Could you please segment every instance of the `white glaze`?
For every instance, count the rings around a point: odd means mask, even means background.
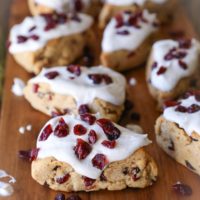
[[[29,51],[35,51],[39,49],[44,47],[48,41],[57,38],[74,34],[83,32],[88,29],[92,25],[93,21],[93,19],[89,16],[85,14],[77,14],[78,16],[81,20],[82,21],[78,22],[69,18],[66,23],[58,25],[53,29],[46,31],[44,29],[46,26],[46,22],[44,18],[45,17],[40,16],[30,17],[26,17],[22,23],[17,25],[13,26],[10,32],[10,41],[11,43],[9,49],[10,53],[19,53]],[[18,36],[21,35],[28,37],[35,35],[39,36],[39,40],[28,39],[26,42],[22,43],[17,43],[17,36]],[[36,25],[36,29],[30,32],[29,30]]]
[[[123,105],[125,98],[125,93],[126,81],[124,77],[120,74],[108,68],[101,66],[97,67],[92,67],[88,68],[84,67],[80,67],[82,72],[80,76],[75,76],[71,73],[66,70],[66,67],[58,67],[46,69],[43,69],[39,75],[29,81],[29,83],[46,83],[50,85],[52,91],[59,94],[66,95],[70,95],[74,97],[78,105],[92,103],[95,98],[99,98],[106,101],[116,105]],[[88,78],[88,74],[93,74],[92,73],[108,74],[112,78],[113,82],[107,85],[103,83],[101,84],[93,84],[92,80]],[[52,80],[48,79],[44,76],[47,72],[52,72],[50,71],[55,71],[59,72],[59,76]],[[75,79],[71,80],[70,77],[75,77]]]
[[[141,147],[148,145],[150,142],[147,137],[147,135],[139,134],[133,131],[127,129],[115,124],[116,127],[121,131],[121,135],[116,141],[117,143],[115,149],[110,149],[105,147],[101,144],[103,140],[108,140],[102,129],[96,123],[91,126],[84,122],[79,119],[79,117],[67,115],[64,116],[62,116],[65,121],[69,127],[69,135],[63,138],[59,138],[53,134],[50,135],[46,141],[39,141],[39,138],[43,130],[42,129],[38,137],[37,144],[37,148],[40,148],[38,155],[39,159],[50,157],[52,156],[61,162],[65,162],[70,164],[74,168],[76,172],[82,175],[91,178],[96,179],[101,175],[101,170],[98,169],[92,166],[91,160],[96,154],[100,153],[105,154],[109,162],[112,162],[122,160],[130,156],[134,152]],[[91,129],[95,130],[98,136],[98,139],[96,143],[92,145],[92,150],[90,154],[83,160],[79,160],[76,156],[73,149],[76,144],[76,139],[80,138],[88,142],[88,133]],[[77,124],[81,124],[86,127],[88,131],[85,135],[77,137],[73,132],[73,127]],[[51,124],[54,130],[60,118],[61,117],[56,117],[47,122],[45,126]]]
[[[41,5],[43,5],[52,9],[53,9],[58,12],[64,12],[75,11],[75,7],[74,2],[76,1],[72,0],[34,0],[36,4],[37,3]],[[90,5],[91,1],[92,0],[82,0],[83,5],[83,9],[87,8]]]
[[[188,135],[190,135],[194,132],[196,132],[198,134],[200,134],[200,111],[193,113],[184,113],[175,111],[175,109],[178,107],[176,106],[174,107],[170,107],[165,109],[163,114],[164,118],[170,121],[177,123],[179,126],[179,127],[183,128]],[[189,98],[181,100],[181,105],[187,107],[191,106],[192,104],[196,104],[200,106],[200,102],[197,101],[194,97],[195,96],[190,96]]]
[[[143,13],[144,18],[149,21],[146,23],[140,20],[138,24],[142,27],[140,29],[136,28],[133,26],[123,26],[119,28],[116,28],[117,23],[115,18],[112,18],[110,22],[108,24],[104,31],[102,45],[102,50],[105,52],[111,52],[121,50],[125,50],[132,51],[137,49],[144,41],[148,36],[156,30],[155,26],[153,26],[153,24],[156,20],[156,16],[155,14],[151,14],[146,10],[144,10]],[[129,31],[130,35],[122,35],[116,33],[119,31],[125,31],[123,30]],[[131,14],[123,13],[123,21],[127,21],[130,15]]]
[[[143,6],[146,2],[150,2],[160,4],[164,3],[168,0],[105,0],[105,2],[112,5],[121,6],[128,6],[133,4],[137,4],[141,6]]]
[[[194,73],[194,72],[198,66],[199,61],[200,49],[200,44],[197,40],[193,39],[192,40],[192,47],[189,49],[185,49],[182,51],[187,52],[186,58],[180,59],[185,62],[188,66],[188,69],[184,70],[179,66],[178,59],[173,59],[168,61],[164,59],[165,55],[174,47],[178,48],[179,45],[177,41],[171,40],[162,40],[157,42],[153,45],[152,52],[152,58],[153,62],[157,62],[158,66],[154,69],[151,72],[150,77],[152,85],[156,88],[164,92],[168,92],[175,88],[177,84],[182,78],[187,77]],[[160,75],[157,75],[157,70],[162,66],[163,66],[167,68],[166,72]]]
[[[11,90],[13,93],[14,94],[17,96],[23,96],[23,90],[25,86],[25,85],[24,81],[18,78],[14,78],[14,84],[12,86]]]

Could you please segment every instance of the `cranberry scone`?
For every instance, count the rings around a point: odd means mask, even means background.
[[[171,13],[171,8],[172,10],[175,6],[175,0],[105,0],[105,3],[102,10],[100,14],[99,21],[100,21],[99,24],[100,28],[104,28],[111,18],[117,14],[118,12],[123,11],[129,10],[130,11],[135,11],[142,10],[146,9],[150,11],[150,12],[157,13],[161,21],[166,21],[167,19],[167,14],[170,13]]]
[[[178,41],[168,39],[166,40],[157,41],[153,46],[151,53],[147,64],[146,73],[148,87],[151,94],[158,102],[158,107],[162,107],[164,101],[175,98],[187,91],[190,86],[191,81],[196,78],[200,77],[200,69],[199,65],[200,51],[200,43],[195,39],[182,39]]]
[[[9,49],[10,53],[14,55],[15,60],[21,65],[29,72],[37,74],[41,71],[42,67],[46,66],[67,65],[72,63],[83,55],[84,48],[87,46],[94,47],[94,34],[91,28],[93,23],[93,19],[88,15],[79,13],[75,14],[68,13],[67,15],[63,14],[53,13],[55,14],[43,14],[38,16],[32,17],[26,17],[22,23],[14,26],[10,31],[9,44]]]
[[[196,91],[191,91],[186,93],[183,98],[176,101],[166,101],[166,107],[162,116],[159,117],[156,122],[155,129],[157,142],[162,149],[169,155],[175,159],[178,162],[185,166],[190,170],[200,175],[200,161],[199,157],[200,149],[200,90]]]
[[[100,0],[28,0],[28,3],[30,11],[33,15],[37,15],[46,13],[63,12],[61,13],[74,12],[82,12],[87,13],[94,16],[97,16],[101,8],[102,4]]]
[[[100,116],[110,119],[114,121],[118,121],[123,111],[125,98],[126,88],[126,81],[124,77],[120,74],[114,71],[109,69],[102,66],[88,68],[75,65],[70,65],[67,67],[58,67],[47,69],[43,69],[39,75],[29,80],[27,85],[24,89],[24,94],[25,98],[29,101],[34,108],[46,114],[51,116],[74,113],[74,114],[81,113],[79,114],[90,113],[99,113]]]
[[[109,23],[105,29],[103,34],[102,47],[101,61],[103,65],[111,68],[118,71],[122,71],[130,69],[138,66],[144,63],[149,52],[152,42],[154,36],[157,29],[157,19],[155,14],[150,14],[147,10],[143,10],[145,11],[131,12],[127,11],[118,13]]]
[[[32,170],[32,178],[42,185],[48,185],[51,189],[68,192],[75,191],[93,191],[102,189],[115,190],[120,190],[127,187],[142,188],[149,186],[155,181],[158,173],[156,164],[152,157],[142,148],[150,143],[146,135],[138,133],[122,127],[104,118],[98,118],[94,115],[79,115],[81,116],[64,115],[52,119],[48,121],[38,136],[36,149],[32,151],[31,155],[33,155]]]

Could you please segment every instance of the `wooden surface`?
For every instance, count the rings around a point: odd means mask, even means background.
[[[44,115],[30,107],[23,97],[15,97],[10,91],[14,76],[21,77],[24,81],[29,79],[30,75],[24,71],[21,67],[16,64],[11,55],[8,55],[6,61],[5,81],[4,88],[0,129],[0,169],[4,169],[16,178],[17,182],[14,186],[15,191],[13,195],[6,199],[15,200],[53,200],[56,194],[57,193],[36,183],[31,177],[30,172],[30,163],[21,160],[16,156],[19,150],[29,149],[35,146],[35,142],[39,131],[48,118]],[[158,163],[159,171],[158,181],[152,186],[145,189],[129,189],[114,192],[104,191],[88,193],[83,192],[79,193],[83,200],[167,200],[177,200],[181,199],[196,200],[200,199],[200,192],[199,188],[200,184],[200,177],[196,175],[177,163],[169,157],[156,145],[153,126],[159,113],[155,111],[155,103],[149,94],[144,79],[144,67],[139,68],[126,73],[127,78],[134,77],[137,79],[137,85],[134,87],[128,86],[128,95],[129,97],[135,105],[134,111],[140,112],[141,116],[140,124],[149,135],[150,138],[154,143],[147,148]],[[20,22],[28,13],[28,10],[25,3],[25,0],[14,0],[11,8],[10,25]],[[182,29],[183,25],[188,36],[196,36],[196,35],[190,23],[185,16],[185,14],[181,9],[177,8],[175,22],[171,29]],[[191,186],[193,190],[193,195],[187,198],[183,198],[179,196],[172,191],[171,187],[176,181],[181,181]],[[34,129],[29,133],[22,135],[18,133],[18,127],[32,123]],[[123,120],[122,124],[132,121],[126,115],[126,120]]]

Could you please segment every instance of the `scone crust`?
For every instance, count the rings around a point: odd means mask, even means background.
[[[88,187],[85,186],[83,179],[81,175],[76,173],[73,168],[69,164],[61,162],[51,157],[43,159],[39,159],[32,162],[32,176],[36,181],[42,185],[48,185],[51,189],[56,190],[67,192],[78,191],[94,191],[102,189],[115,190],[121,190],[127,187],[139,188],[143,188],[151,185],[155,181],[158,174],[157,166],[155,162],[149,154],[147,154],[143,148],[141,148],[131,155],[131,156],[124,160],[111,163],[105,168],[103,172],[104,178],[102,179],[97,179],[94,184]],[[59,184],[55,181],[56,177],[62,176],[69,173],[70,177],[64,184]],[[135,181],[132,177],[131,172],[137,166],[140,170],[139,174],[139,178]]]
[[[200,161],[199,157],[200,147],[200,135],[194,132],[192,133],[191,137],[182,129],[175,123],[167,120],[162,116],[161,116],[157,119],[155,127],[156,139],[158,144],[164,151],[178,162],[186,167],[190,170],[199,175],[200,175]]]

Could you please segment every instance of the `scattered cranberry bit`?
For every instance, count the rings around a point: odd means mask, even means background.
[[[155,70],[153,69],[157,68],[158,64],[157,62],[154,62],[152,66],[152,70]]]
[[[36,26],[32,26],[29,30],[28,32],[31,32],[36,29]]]
[[[89,79],[91,79],[92,80],[94,84],[100,84],[104,82],[106,84],[111,84],[113,82],[111,77],[106,74],[90,74],[88,75]]]
[[[69,128],[67,124],[66,123],[63,118],[60,118],[59,122],[54,131],[54,135],[55,135],[60,138],[62,137],[66,137],[69,133]]]
[[[85,114],[80,115],[81,120],[86,122],[90,125],[93,125],[95,123],[96,119],[96,117],[90,114],[87,113]]]
[[[116,141],[110,141],[104,140],[101,144],[106,147],[111,149],[115,148],[116,144]]]
[[[117,140],[120,136],[121,132],[120,131],[117,127],[115,127],[113,123],[107,119],[101,118],[103,119],[100,119],[96,121],[98,125],[102,128],[107,137],[110,141]]]
[[[135,121],[140,121],[140,114],[136,112],[133,112],[131,115],[131,119]]]
[[[55,28],[56,27],[58,22],[57,21],[57,15],[55,14],[42,14],[41,16],[45,19],[46,23],[46,25],[44,29],[46,31],[48,31]]]
[[[90,110],[87,104],[84,104],[80,105],[80,106],[78,110],[78,112],[81,116],[83,114],[90,113]]]
[[[39,141],[43,141],[47,140],[51,133],[53,132],[52,127],[49,123],[43,130],[40,136]]]
[[[175,111],[185,113],[187,112],[187,108],[183,106],[180,105],[176,107],[178,108],[175,109]]]
[[[162,68],[161,66],[157,72],[157,76],[158,75],[164,74],[167,70],[167,68],[162,66]]]
[[[174,59],[180,59],[184,58],[187,54],[186,52],[178,50],[179,49],[173,48],[164,56],[164,59],[168,61]]]
[[[33,84],[33,92],[36,93],[37,93],[39,88],[39,84]]]
[[[108,161],[105,155],[103,154],[96,154],[92,160],[92,162],[93,166],[101,170],[105,169],[104,168],[108,163]]]
[[[189,161],[185,160],[185,163],[187,167],[191,170],[195,171],[196,170],[191,164]]]
[[[56,178],[56,182],[60,184],[62,184],[68,181],[70,177],[70,175],[69,174],[65,174],[64,176]]]
[[[147,23],[148,21],[143,17],[143,13],[144,12],[140,11],[138,12],[137,12],[131,15],[128,21],[127,25],[130,26],[134,26],[136,28],[140,29],[141,27],[139,24],[140,21]]]
[[[129,35],[131,33],[127,30],[122,30],[124,31],[117,31],[116,34],[121,35]]]
[[[37,159],[38,151],[39,153],[39,148],[35,148],[37,149],[27,150],[29,151],[20,150],[18,154],[21,159],[32,161]]]
[[[115,28],[119,28],[123,26],[123,17],[121,13],[120,13],[116,15],[115,18],[117,24],[116,24]]]
[[[80,136],[86,134],[87,130],[83,125],[79,124],[75,125],[73,130],[75,135],[79,135]]]
[[[78,195],[72,194],[74,195],[69,196],[66,200],[81,200],[81,199]]]
[[[85,187],[89,187],[93,185],[96,180],[94,179],[88,178],[90,177],[82,176],[84,183]]]
[[[90,145],[88,143],[81,139],[77,139],[77,143],[75,147],[74,148],[75,153],[77,157],[77,158],[81,160],[86,158],[90,153],[92,149]]]
[[[20,35],[18,36],[17,37],[17,43],[21,44],[22,43],[26,42],[28,39],[28,37]]]
[[[37,35],[31,35],[30,38],[36,41],[39,40],[39,36]]]
[[[193,104],[187,108],[187,112],[190,113],[194,113],[200,111],[200,106],[196,104]]]
[[[81,18],[76,14],[78,13],[73,13],[73,16],[72,14],[71,19],[79,23],[81,22]]]
[[[67,22],[67,15],[63,13],[59,13],[61,14],[57,14],[57,23],[59,24],[63,24]]]
[[[187,64],[181,60],[178,61],[181,68],[185,70],[189,69],[188,68]]]
[[[81,74],[81,67],[78,65],[70,65],[67,67],[67,71],[68,71],[73,74],[77,76],[80,76]]]
[[[125,167],[122,171],[122,172],[124,175],[128,175],[129,174],[129,170],[128,167]]]
[[[65,200],[65,195],[61,193],[60,193],[56,195],[55,200]]]
[[[94,130],[90,130],[89,134],[88,135],[88,142],[91,144],[95,144],[98,138],[96,132]]]
[[[178,182],[172,186],[172,189],[177,193],[180,195],[184,196],[188,196],[192,195],[192,191],[191,187],[185,184]]]
[[[192,42],[190,39],[181,39],[177,42],[179,42],[179,48],[187,49],[191,48]]]
[[[165,101],[164,104],[164,109],[171,107],[173,107],[181,104],[180,103],[180,102],[169,100],[170,101]]]
[[[100,176],[100,181],[107,181],[107,179],[105,175],[104,176],[104,172],[102,172]]]
[[[132,178],[135,182],[136,181],[140,179],[140,173],[141,171],[139,167],[134,167],[131,172],[132,176]]]
[[[60,74],[56,71],[52,71],[47,73],[44,75],[44,76],[49,79],[52,80],[50,79],[54,79]]]

